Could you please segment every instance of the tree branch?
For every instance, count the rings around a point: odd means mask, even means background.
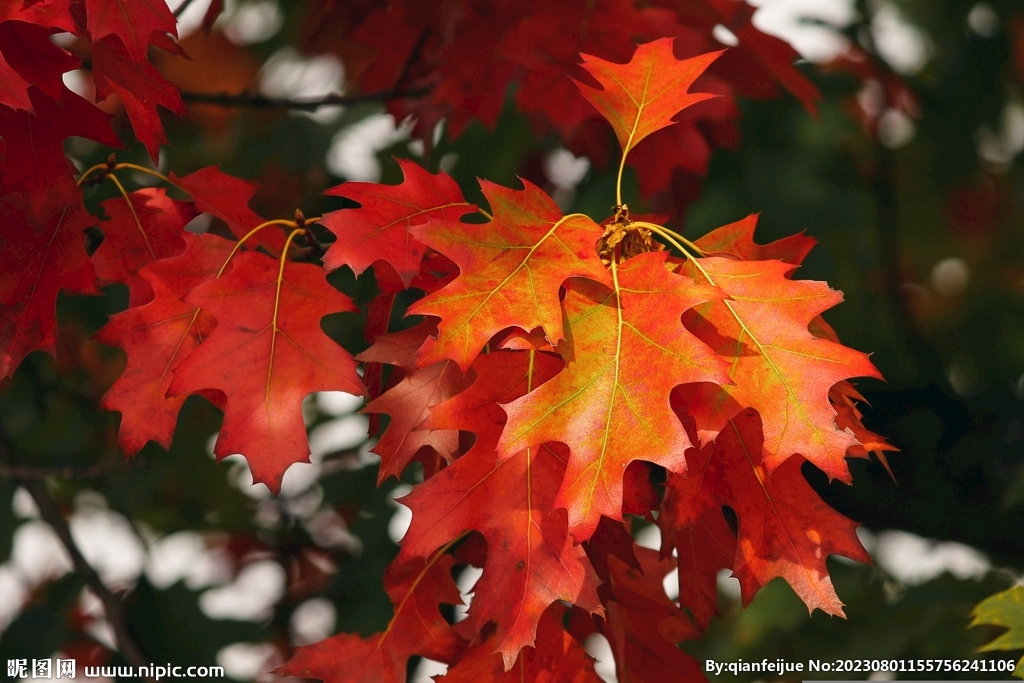
[[[305,100],[296,100],[288,98],[273,98],[256,93],[244,92],[235,94],[223,92],[219,93],[202,93],[187,91],[181,91],[182,98],[186,103],[197,104],[205,104],[224,107],[265,108],[274,108],[304,111],[313,111],[325,106],[336,106],[357,104],[367,102],[381,102],[393,99],[421,97],[430,91],[429,87],[407,89],[394,89],[351,95],[331,94],[320,98]]]
[[[33,468],[13,464],[13,448],[4,434],[0,431],[0,473],[10,476],[30,494],[39,510],[41,518],[52,527],[71,558],[74,568],[83,578],[87,585],[99,598],[115,635],[117,648],[126,661],[133,666],[149,666],[150,662],[136,643],[129,629],[122,602],[104,583],[96,571],[87,561],[72,537],[68,523],[41,478],[44,471],[49,475],[56,475],[62,470],[75,470],[80,468]],[[109,468],[115,460],[108,458],[87,469]]]
[[[193,2],[195,0],[184,0],[181,5],[179,5],[177,9],[174,10],[173,14],[176,19],[179,19],[182,15]]]
[[[101,461],[89,466],[45,466],[11,465],[0,461],[0,478],[23,480],[41,480],[51,477],[58,477],[68,479],[89,479],[101,476],[115,467],[118,463],[118,457],[104,457]]]
[[[129,629],[122,602],[103,582],[97,572],[82,555],[71,534],[69,525],[43,482],[22,480],[21,484],[30,493],[38,508],[41,516],[55,531],[71,558],[75,568],[102,603],[108,620],[114,632],[117,646],[121,654],[128,663],[136,667],[150,665],[149,661],[136,643]]]

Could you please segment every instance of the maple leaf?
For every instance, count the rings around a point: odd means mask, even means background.
[[[414,162],[396,158],[405,180],[397,186],[358,182],[348,182],[325,191],[326,195],[343,196],[359,203],[359,208],[329,212],[319,221],[339,238],[324,255],[324,265],[331,270],[347,264],[357,276],[377,260],[385,260],[395,269],[406,287],[419,272],[425,246],[411,235],[408,228],[425,222],[430,218],[458,221],[462,216],[477,211],[475,206],[465,200],[457,184],[443,171],[433,176]]]
[[[0,378],[11,376],[26,356],[38,348],[54,356],[56,348],[56,303],[58,294],[62,289],[83,294],[97,294],[94,271],[85,249],[84,230],[96,222],[79,202],[52,213],[44,224],[38,226],[30,224],[26,208],[15,195],[0,199],[0,326]]]
[[[981,625],[1002,627],[1008,630],[977,649],[982,652],[1024,650],[1024,596],[1024,587],[1016,586],[990,596],[978,604],[971,612],[972,619],[969,628]],[[1020,658],[1012,675],[1024,679],[1024,658]]]
[[[563,216],[551,198],[538,187],[524,180],[524,190],[517,191],[481,180],[481,188],[493,211],[493,220],[483,224],[468,224],[452,221],[433,220],[411,229],[413,235],[457,264],[460,272],[455,280],[409,307],[410,314],[438,316],[441,320],[437,339],[428,339],[420,352],[419,363],[424,365],[447,358],[453,360],[465,371],[490,338],[505,328],[516,327],[528,331],[540,327],[552,343],[562,338],[562,318],[559,302],[559,288],[569,277],[585,277],[611,286],[610,276],[598,257],[594,246],[603,231],[589,218],[580,214]]]
[[[167,141],[157,109],[157,105],[182,116],[187,115],[187,111],[176,87],[161,76],[154,66],[147,61],[132,61],[123,43],[115,37],[109,37],[92,44],[93,74],[99,98],[105,98],[112,94],[117,94],[123,103],[137,137],[145,146],[154,162],[158,161],[160,145]]]
[[[498,637],[494,636],[463,653],[456,664],[442,677],[434,680],[438,683],[521,683],[525,681],[544,681],[548,683],[600,683],[601,679],[594,670],[594,662],[579,642],[568,633],[559,623],[564,609],[554,606],[543,614],[538,622],[536,642],[533,647],[525,647],[512,668],[506,671],[502,656],[496,650]]]
[[[295,654],[288,662],[274,670],[275,674],[320,679],[326,683],[401,683],[405,681],[407,662],[412,655],[419,655],[452,664],[465,645],[465,641],[445,621],[438,608],[439,603],[461,604],[460,594],[451,573],[455,558],[438,552],[427,561],[393,562],[385,572],[384,586],[394,606],[394,614],[385,630],[368,638],[346,633],[309,645],[296,648]]]
[[[85,0],[86,18],[86,27],[94,44],[98,43],[108,36],[116,36],[122,40],[127,47],[130,60],[137,63],[145,62],[148,48],[151,43],[158,42],[164,47],[163,41],[158,39],[165,34],[176,36],[176,20],[164,0]]]
[[[183,252],[185,245],[184,226],[196,216],[191,204],[170,199],[163,189],[146,188],[128,194],[126,198],[111,199],[102,203],[103,210],[110,218],[100,224],[105,237],[91,257],[100,284],[121,283],[128,285],[130,290],[129,306],[137,306],[151,299],[153,290],[147,280],[136,272],[141,267],[156,260],[169,258]]]
[[[308,459],[309,448],[300,405],[305,396],[316,391],[338,390],[360,395],[364,392],[352,357],[322,331],[319,320],[329,313],[356,310],[349,298],[328,284],[322,269],[314,265],[274,259],[253,251],[235,255],[230,273],[195,287],[184,300],[215,315],[218,325],[208,339],[184,360],[174,373],[169,395],[212,389],[220,390],[227,396],[224,421],[214,449],[218,459],[239,452],[247,457],[255,481],[266,483],[272,491],[278,491],[287,466]]]
[[[582,55],[584,67],[604,88],[598,89],[577,81],[577,85],[583,94],[611,124],[625,155],[642,140],[653,132],[673,124],[673,117],[682,110],[698,102],[714,97],[710,94],[687,92],[694,82],[722,52],[709,53],[685,60],[678,60],[673,56],[672,38],[662,38],[639,46],[628,64],[618,64],[600,59],[591,55]]]
[[[179,257],[163,259],[143,268],[134,277],[148,286],[153,295],[151,302],[116,314],[96,335],[96,341],[125,350],[127,357],[126,369],[101,399],[100,408],[122,412],[118,443],[128,456],[135,455],[150,439],[169,449],[179,409],[188,396],[167,396],[175,369],[216,327],[217,321],[211,314],[181,300],[195,287],[216,277],[232,252],[233,243],[216,236],[183,233],[186,249]],[[124,201],[110,200],[116,206]]]
[[[372,451],[381,457],[381,464],[378,474],[378,484],[391,475],[398,477],[422,448],[431,448],[442,458],[451,462],[458,448],[458,434],[456,430],[420,427],[429,415],[430,408],[456,394],[468,385],[466,379],[454,363],[445,360],[423,368],[415,368],[415,354],[429,334],[436,332],[436,321],[429,318],[416,327],[378,337],[373,346],[357,356],[359,361],[391,364],[401,367],[405,374],[395,385],[370,402],[362,411],[373,414],[388,414],[392,420]]]
[[[867,355],[812,334],[807,327],[819,314],[841,302],[842,294],[831,289],[824,283],[789,279],[793,266],[780,261],[742,261],[719,257],[707,257],[684,266],[684,270],[720,288],[729,298],[698,306],[683,317],[687,328],[729,362],[729,376],[734,384],[692,386],[687,412],[696,419],[699,438],[704,442],[713,438],[728,420],[748,406],[756,409],[763,417],[767,468],[771,471],[797,452],[804,456],[830,476],[848,483],[851,477],[845,461],[846,450],[858,442],[852,432],[836,428],[836,412],[827,398],[833,384],[853,376],[881,377]]]
[[[631,567],[615,556],[608,557],[608,563],[613,599],[607,603],[609,617],[605,624],[605,634],[614,653],[618,680],[627,683],[661,683],[672,680],[705,680],[697,662],[675,645],[680,641],[700,638],[701,634],[687,616],[664,594],[663,579],[673,567],[671,560],[659,560],[655,551],[637,546],[635,552],[641,568]]]
[[[170,174],[171,182],[185,190],[192,198],[197,210],[208,213],[224,221],[235,236],[241,238],[254,228],[266,221],[250,209],[248,203],[259,186],[255,183],[237,178],[221,172],[218,168],[211,166],[182,177]],[[273,253],[279,254],[283,248],[285,237],[278,231],[265,229],[250,237],[252,243],[263,246]]]
[[[756,411],[747,409],[728,422],[714,443],[687,452],[688,476],[670,474],[666,485],[671,493],[667,501],[677,533],[681,526],[698,522],[708,510],[719,511],[722,505],[729,505],[737,514],[738,526],[734,574],[740,581],[743,604],[748,605],[759,589],[780,575],[789,583],[811,611],[817,608],[833,615],[843,616],[842,603],[836,595],[827,570],[826,560],[829,555],[839,554],[861,562],[871,563],[855,532],[857,523],[844,517],[821,500],[806,481],[801,472],[804,457],[795,454],[772,471],[767,465],[768,453],[763,449],[762,422]]]
[[[680,321],[683,312],[718,295],[713,289],[695,284],[690,278],[666,271],[665,252],[641,254],[616,267],[614,290],[578,278],[569,282],[563,304],[566,321],[565,341],[557,349],[567,360],[565,370],[533,392],[504,406],[509,418],[498,448],[502,458],[549,441],[566,443],[571,451],[568,468],[554,505],[568,508],[570,531],[579,543],[590,536],[602,515],[621,520],[624,470],[633,460],[646,460],[680,472],[685,471],[685,450],[691,442],[672,410],[669,398],[674,386],[692,382],[728,382],[723,363],[705,344],[687,332]]]

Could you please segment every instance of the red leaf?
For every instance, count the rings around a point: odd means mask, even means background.
[[[30,84],[36,85],[44,94],[55,100],[61,99],[64,88],[62,74],[79,66],[80,60],[54,44],[49,38],[51,30],[47,27],[21,21],[5,21],[0,24],[0,72],[6,74],[0,80],[0,104],[27,110],[33,109],[27,91]]]
[[[325,334],[320,327],[321,318],[330,313],[355,310],[350,299],[330,286],[318,266],[273,259],[253,251],[235,255],[230,273],[194,288],[184,300],[214,314],[218,324],[212,335],[177,368],[170,389],[170,395],[217,388],[226,395],[225,419],[214,449],[218,459],[238,452],[246,456],[256,482],[266,483],[274,493],[279,490],[284,472],[291,463],[306,461],[310,453],[300,405],[305,396],[316,391],[339,390],[354,394],[364,393],[353,358]]]
[[[502,458],[549,441],[567,443],[571,452],[565,478],[554,505],[568,508],[570,530],[577,542],[588,539],[602,515],[621,520],[624,471],[632,460],[646,460],[680,472],[685,471],[685,450],[691,442],[671,408],[669,397],[674,386],[690,382],[727,382],[724,364],[705,344],[686,332],[679,318],[690,307],[718,296],[716,292],[665,270],[665,252],[640,254],[618,266],[614,291],[584,280],[571,280],[563,305],[566,321],[565,341],[557,349],[568,360],[564,371],[535,391],[504,406],[509,418],[498,449]]]
[[[672,124],[674,115],[693,104],[714,97],[709,94],[687,92],[693,83],[721,53],[715,52],[684,60],[678,60],[673,56],[672,39],[663,38],[639,46],[628,64],[615,64],[590,55],[583,55],[583,67],[604,87],[600,89],[576,82],[583,94],[611,124],[625,154],[651,133]]]
[[[728,505],[737,513],[738,529],[734,574],[740,581],[744,606],[749,604],[758,590],[776,577],[784,577],[812,612],[817,607],[829,614],[843,616],[842,604],[834,592],[825,561],[829,555],[839,554],[861,562],[871,563],[855,532],[857,525],[825,504],[809,486],[801,473],[802,456],[793,456],[770,472],[766,462],[768,454],[762,447],[761,419],[755,410],[745,410],[725,426],[715,443],[687,452],[689,471],[686,477],[670,474],[667,486],[670,490],[676,531],[703,518],[705,511]]]
[[[127,200],[120,198],[107,200],[101,204],[110,219],[101,223],[104,239],[91,258],[100,284],[122,283],[130,287],[130,306],[137,306],[152,299],[152,289],[148,281],[136,272],[141,267],[156,260],[169,258],[182,252],[185,246],[184,226],[196,216],[191,204],[170,199],[163,189],[147,188],[130,193]]]
[[[424,365],[448,358],[455,361],[465,371],[489,339],[504,328],[515,327],[528,331],[540,326],[552,343],[562,338],[562,316],[558,299],[560,286],[569,277],[585,277],[611,286],[610,276],[598,258],[594,246],[603,231],[591,219],[579,214],[563,216],[549,196],[526,180],[522,191],[512,190],[481,180],[481,188],[491,206],[494,219],[479,226],[447,220],[429,220],[426,225],[412,228],[413,235],[458,264],[460,274],[454,281],[411,306],[408,312],[419,315],[433,315],[440,318],[438,339],[427,339],[419,356],[419,364]]]
[[[179,409],[188,396],[167,397],[175,369],[216,328],[217,321],[211,314],[181,300],[192,288],[215,277],[232,251],[233,243],[215,236],[184,233],[187,249],[181,256],[158,261],[142,269],[134,278],[151,286],[153,301],[117,314],[96,335],[96,341],[125,350],[128,362],[123,373],[102,398],[100,408],[122,412],[118,443],[128,456],[134,456],[150,439],[169,449]]]
[[[190,194],[198,210],[209,213],[225,222],[236,237],[241,238],[265,221],[250,209],[248,203],[258,187],[256,183],[244,180],[225,174],[212,165],[183,177],[178,177],[171,173],[170,179]],[[262,229],[245,244],[251,247],[262,245],[275,254],[279,254],[284,245],[285,237],[280,231],[274,228]]]
[[[614,599],[607,604],[609,617],[605,624],[605,632],[615,656],[618,680],[633,683],[663,683],[667,681],[705,681],[698,662],[675,646],[680,641],[700,638],[701,634],[691,621],[666,595],[663,586],[663,579],[672,568],[672,562],[658,559],[656,552],[637,546],[636,553],[641,565],[641,570],[630,567],[616,557],[608,558]]]
[[[411,235],[408,228],[424,223],[430,218],[457,221],[464,215],[475,212],[477,207],[465,201],[457,184],[443,172],[433,176],[412,161],[397,159],[405,178],[404,182],[395,186],[358,182],[348,182],[327,190],[325,194],[346,197],[360,203],[359,209],[347,209],[326,213],[320,222],[339,238],[329,249],[324,258],[324,265],[331,270],[347,264],[358,276],[377,259],[387,261],[399,275],[406,288],[419,272],[425,246]]]
[[[849,483],[850,475],[844,458],[848,448],[858,443],[852,432],[836,428],[836,412],[827,398],[830,388],[839,381],[856,376],[880,377],[867,355],[810,333],[807,326],[821,313],[841,302],[842,295],[820,282],[791,280],[792,266],[780,261],[742,261],[709,256],[684,267],[693,274],[699,266],[702,278],[720,288],[730,298],[698,306],[684,316],[685,326],[729,362],[729,378],[735,383],[716,387],[706,384],[689,388],[688,413],[696,419],[698,434],[703,442],[713,438],[728,420],[747,407],[753,407],[763,416],[767,467],[769,472],[798,452],[832,477]]]
[[[157,41],[164,33],[176,36],[176,21],[164,0],[85,0],[87,21],[86,26],[93,43],[97,43],[110,36],[117,36],[127,46],[130,60],[140,64],[146,61],[147,51],[150,44]]]
[[[450,573],[455,560],[449,555],[438,554],[426,562],[419,560],[391,564],[385,574],[385,588],[394,606],[394,614],[386,630],[365,639],[356,634],[344,633],[308,646],[298,647],[293,658],[273,671],[279,675],[317,678],[327,683],[401,683],[405,681],[407,662],[412,655],[419,655],[452,664],[466,644],[443,618],[438,609],[438,603],[461,604],[460,595]]]
[[[60,100],[50,100],[35,86],[31,86],[28,93],[36,114],[0,107],[0,133],[5,145],[4,161],[0,169],[0,184],[5,194],[18,193],[24,195],[28,223],[41,228],[55,211],[63,211],[65,207],[78,205],[81,201],[81,192],[73,180],[71,166],[64,154],[63,145],[65,139],[72,136],[81,136],[115,147],[121,147],[120,142],[109,127],[109,116],[66,88]]]
[[[29,222],[25,208],[9,195],[0,202],[0,277],[0,378],[11,376],[25,357],[34,350],[41,349],[54,356],[56,348],[56,299],[61,289],[84,294],[97,293],[93,268],[86,253],[83,231],[97,222],[81,205],[80,201],[52,214],[42,226],[35,226]]]
[[[93,43],[93,73],[99,98],[105,98],[112,94],[117,94],[124,105],[137,137],[145,146],[154,162],[158,161],[160,145],[167,141],[157,109],[157,105],[180,115],[188,115],[176,86],[164,79],[152,64],[147,61],[133,61],[122,43],[115,38],[111,37]]]
[[[799,265],[818,241],[812,237],[808,237],[802,233],[789,236],[766,245],[755,244],[753,238],[759,215],[753,213],[741,220],[718,228],[700,238],[694,243],[708,255],[730,255],[743,260],[753,261],[777,259],[790,264]]]
[[[539,620],[535,646],[524,648],[512,668],[506,671],[502,656],[496,650],[498,637],[491,637],[483,643],[466,651],[455,666],[450,667],[446,675],[435,679],[436,683],[521,683],[525,681],[551,683],[600,683],[601,679],[594,670],[593,660],[579,643],[559,624],[564,608],[552,607]]]

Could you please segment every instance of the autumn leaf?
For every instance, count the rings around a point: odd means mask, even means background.
[[[411,306],[410,314],[438,316],[440,320],[438,338],[427,340],[420,353],[419,364],[426,365],[445,359],[454,360],[464,372],[490,338],[507,327],[517,327],[528,332],[539,326],[553,343],[562,338],[563,331],[559,297],[560,286],[570,277],[582,277],[611,286],[610,276],[598,258],[594,244],[604,231],[588,217],[578,214],[563,216],[551,198],[536,186],[525,180],[522,192],[506,188],[481,180],[481,188],[492,209],[494,219],[484,224],[469,224],[448,220],[430,220],[424,225],[411,228],[412,235],[458,264],[460,274],[455,280]]]
[[[208,339],[185,359],[175,372],[169,395],[212,389],[223,391],[226,396],[225,418],[214,451],[219,459],[238,452],[246,456],[256,482],[264,482],[275,492],[279,490],[284,472],[292,463],[305,461],[310,453],[300,405],[305,396],[316,391],[339,390],[354,394],[364,393],[353,358],[322,331],[320,321],[326,314],[355,310],[350,299],[329,285],[321,268],[313,265],[274,259],[253,251],[235,255],[230,273],[196,286],[184,300],[209,312],[217,318],[217,326]]]
[[[567,359],[564,371],[532,393],[504,405],[509,420],[498,448],[501,457],[507,458],[521,450],[554,441],[570,446],[569,464],[554,506],[568,508],[570,530],[578,543],[589,538],[602,515],[621,520],[624,470],[633,460],[646,460],[679,472],[685,472],[685,451],[691,443],[669,404],[673,387],[690,382],[728,382],[723,363],[705,344],[686,331],[679,319],[685,310],[718,296],[715,291],[665,269],[665,252],[641,254],[618,266],[614,276],[615,291],[585,280],[570,280],[563,305],[566,321],[565,340],[557,349]]]
[[[582,55],[583,67],[602,85],[599,89],[577,81],[577,85],[583,94],[611,124],[625,155],[642,140],[653,132],[671,125],[676,114],[689,106],[715,96],[710,94],[687,92],[693,83],[722,52],[715,52],[684,60],[677,60],[673,55],[672,38],[662,38],[639,46],[628,64],[617,64],[589,55]]]
[[[150,439],[169,449],[180,408],[187,396],[167,396],[175,369],[216,327],[217,321],[210,313],[182,300],[191,289],[216,276],[232,251],[233,243],[212,235],[194,235],[187,233],[182,236],[187,244],[185,252],[176,258],[165,258],[143,268],[133,277],[146,284],[152,293],[152,301],[114,315],[95,337],[98,342],[122,349],[127,355],[126,369],[101,399],[100,408],[122,412],[118,443],[127,455],[134,456]],[[116,205],[125,202],[110,199]]]
[[[0,106],[0,135],[4,142],[4,157],[0,172],[0,186],[5,194],[22,194],[27,223],[35,227],[43,227],[53,214],[81,204],[81,191],[76,185],[71,173],[72,169],[64,153],[63,143],[70,136],[82,136],[113,147],[121,147],[120,142],[108,125],[111,117],[65,87],[60,100],[51,100],[35,86],[31,86],[28,92],[35,114]]]
[[[29,85],[35,85],[40,91],[53,100],[60,100],[64,89],[62,74],[79,66],[80,60],[54,44],[50,39],[50,27],[22,21],[2,21],[0,27],[0,104],[32,112],[33,108],[28,92]]]
[[[613,597],[607,604],[609,617],[604,629],[615,658],[618,680],[627,683],[662,683],[675,680],[696,681],[704,680],[699,664],[690,656],[677,647],[678,642],[700,638],[700,632],[689,618],[664,594],[663,579],[672,569],[672,560],[659,560],[657,552],[637,546],[635,550],[641,569],[631,567],[615,556],[609,558],[610,581]]]
[[[789,236],[765,245],[757,244],[753,239],[759,215],[752,214],[740,220],[720,227],[696,240],[695,245],[708,255],[730,255],[743,260],[756,261],[777,259],[793,265],[799,265],[818,241],[802,233]]]
[[[454,557],[438,553],[426,561],[394,562],[386,570],[384,580],[385,589],[394,606],[394,614],[385,630],[366,639],[356,634],[343,633],[311,645],[298,647],[292,659],[273,671],[278,675],[318,678],[326,683],[403,683],[406,679],[407,662],[412,655],[419,655],[451,664],[465,646],[465,641],[449,626],[438,609],[439,603],[461,604],[460,594],[451,575]]]
[[[129,306],[138,306],[152,298],[152,289],[148,281],[136,272],[140,267],[157,260],[170,258],[182,252],[185,247],[184,226],[196,216],[191,204],[170,199],[163,189],[145,188],[128,194],[126,198],[117,198],[104,201],[101,206],[109,219],[101,223],[104,239],[91,258],[100,284],[122,283],[129,286],[130,294]]]
[[[116,93],[122,101],[138,140],[144,144],[155,164],[159,160],[159,146],[167,141],[156,105],[183,116],[188,113],[176,87],[162,77],[155,67],[147,61],[133,61],[124,45],[116,38],[110,37],[92,44],[93,73],[99,97],[103,98]]]
[[[85,0],[86,27],[94,44],[109,36],[116,36],[122,40],[127,47],[130,60],[137,63],[145,62],[149,45],[154,42],[161,42],[158,37],[168,33],[176,37],[176,21],[164,0]]]
[[[249,208],[249,202],[258,187],[256,183],[231,176],[211,166],[182,177],[170,174],[171,182],[190,194],[198,211],[206,212],[224,221],[235,236],[241,238],[245,236],[253,229],[265,221]],[[264,229],[252,236],[252,243],[263,246],[275,254],[279,254],[284,246],[285,237],[280,231],[272,229]]]
[[[432,176],[415,162],[396,158],[405,179],[399,186],[360,182],[347,182],[326,191],[327,195],[342,196],[360,203],[359,208],[326,213],[320,222],[338,237],[324,257],[324,264],[330,271],[346,264],[358,275],[377,260],[386,261],[396,270],[406,287],[419,272],[425,246],[409,233],[409,227],[422,224],[431,218],[457,222],[462,216],[477,211],[476,207],[465,200],[457,184],[444,171]]]
[[[458,434],[457,430],[428,428],[422,425],[430,413],[431,407],[442,402],[461,391],[468,383],[464,375],[453,362],[444,361],[422,368],[416,368],[415,354],[429,334],[436,333],[436,321],[429,318],[416,327],[378,337],[373,346],[357,356],[357,360],[399,366],[404,374],[398,382],[368,404],[362,412],[390,415],[390,422],[372,451],[381,457],[381,464],[378,474],[378,484],[390,476],[399,477],[405,468],[423,448],[431,448],[438,457],[450,462],[454,459],[458,446]]]
[[[783,576],[812,612],[816,608],[837,616],[843,616],[842,603],[836,595],[826,565],[827,556],[836,554],[869,564],[871,559],[856,536],[857,523],[844,517],[824,503],[807,483],[801,472],[804,457],[795,454],[772,471],[767,465],[759,414],[749,408],[729,421],[715,442],[687,452],[688,472],[686,476],[670,474],[667,484],[669,495],[667,500],[677,536],[684,526],[698,523],[709,509],[718,512],[723,505],[731,506],[739,520],[733,575],[740,580],[743,605],[749,604],[756,592],[774,578]]]
[[[687,328],[729,362],[729,384],[692,386],[687,412],[695,418],[701,442],[712,440],[728,421],[746,407],[755,408],[764,418],[765,463],[770,472],[798,452],[832,477],[848,483],[851,476],[845,462],[846,450],[858,442],[852,432],[836,427],[836,412],[827,396],[835,383],[855,376],[880,377],[867,355],[834,342],[814,336],[807,327],[818,315],[842,301],[842,295],[820,282],[791,280],[789,275],[794,266],[778,261],[744,261],[710,256],[686,265],[684,271],[719,288],[729,298],[698,306],[683,317]]]
[[[52,356],[56,349],[56,304],[58,293],[62,290],[85,294],[99,293],[95,286],[95,274],[85,249],[84,230],[97,222],[80,204],[73,204],[53,213],[42,226],[29,224],[26,208],[15,196],[10,195],[0,200],[0,323],[0,378],[11,376],[25,357],[34,350],[44,350]]]
[[[594,670],[594,662],[580,643],[567,632],[560,624],[564,608],[554,606],[543,614],[538,623],[536,642],[533,647],[524,648],[512,668],[506,671],[502,656],[495,651],[500,637],[496,635],[463,653],[458,662],[442,677],[435,679],[436,683],[521,683],[525,681],[544,681],[548,683],[600,683],[601,679]]]

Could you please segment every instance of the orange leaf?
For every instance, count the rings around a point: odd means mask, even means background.
[[[685,471],[685,449],[690,446],[689,438],[670,407],[669,396],[676,385],[693,382],[727,382],[724,364],[705,344],[686,331],[679,319],[685,310],[717,296],[715,291],[665,269],[666,252],[640,254],[617,267],[614,292],[590,281],[571,280],[563,305],[566,319],[566,339],[557,349],[568,361],[561,374],[531,393],[504,406],[509,418],[498,451],[504,459],[521,450],[552,441],[566,443],[571,451],[567,471],[554,505],[568,508],[570,530],[578,543],[590,537],[602,515],[622,520],[623,476],[627,466],[634,460],[650,461],[679,472]]]
[[[518,327],[528,332],[539,326],[553,343],[562,338],[563,329],[559,298],[560,287],[569,277],[585,277],[611,286],[610,276],[597,256],[595,244],[603,231],[595,222],[580,214],[563,216],[550,197],[532,183],[524,181],[524,190],[516,191],[481,180],[481,187],[492,208],[494,218],[489,222],[477,225],[447,220],[429,220],[426,225],[413,227],[411,231],[415,237],[445,255],[458,265],[460,273],[455,280],[416,303],[408,311],[413,314],[438,316],[441,320],[437,339],[428,339],[420,353],[419,365],[426,365],[450,358],[466,371],[489,339],[504,328]]]
[[[662,38],[639,46],[628,64],[617,64],[589,55],[582,55],[583,67],[604,87],[597,89],[577,81],[577,85],[585,96],[611,124],[622,147],[624,155],[651,133],[673,124],[673,117],[685,108],[715,96],[711,94],[687,92],[694,82],[722,52],[714,52],[683,60],[674,58],[671,38]]]
[[[292,463],[306,461],[310,453],[300,404],[305,396],[316,391],[340,390],[359,395],[364,392],[353,358],[323,332],[319,321],[329,313],[355,310],[350,299],[329,285],[320,266],[276,260],[252,251],[235,255],[230,274],[195,287],[184,300],[214,314],[218,324],[212,335],[177,368],[170,389],[171,395],[208,389],[222,390],[227,398],[224,422],[214,450],[219,459],[238,452],[246,456],[255,481],[266,483],[272,491],[278,491],[285,471]]]

